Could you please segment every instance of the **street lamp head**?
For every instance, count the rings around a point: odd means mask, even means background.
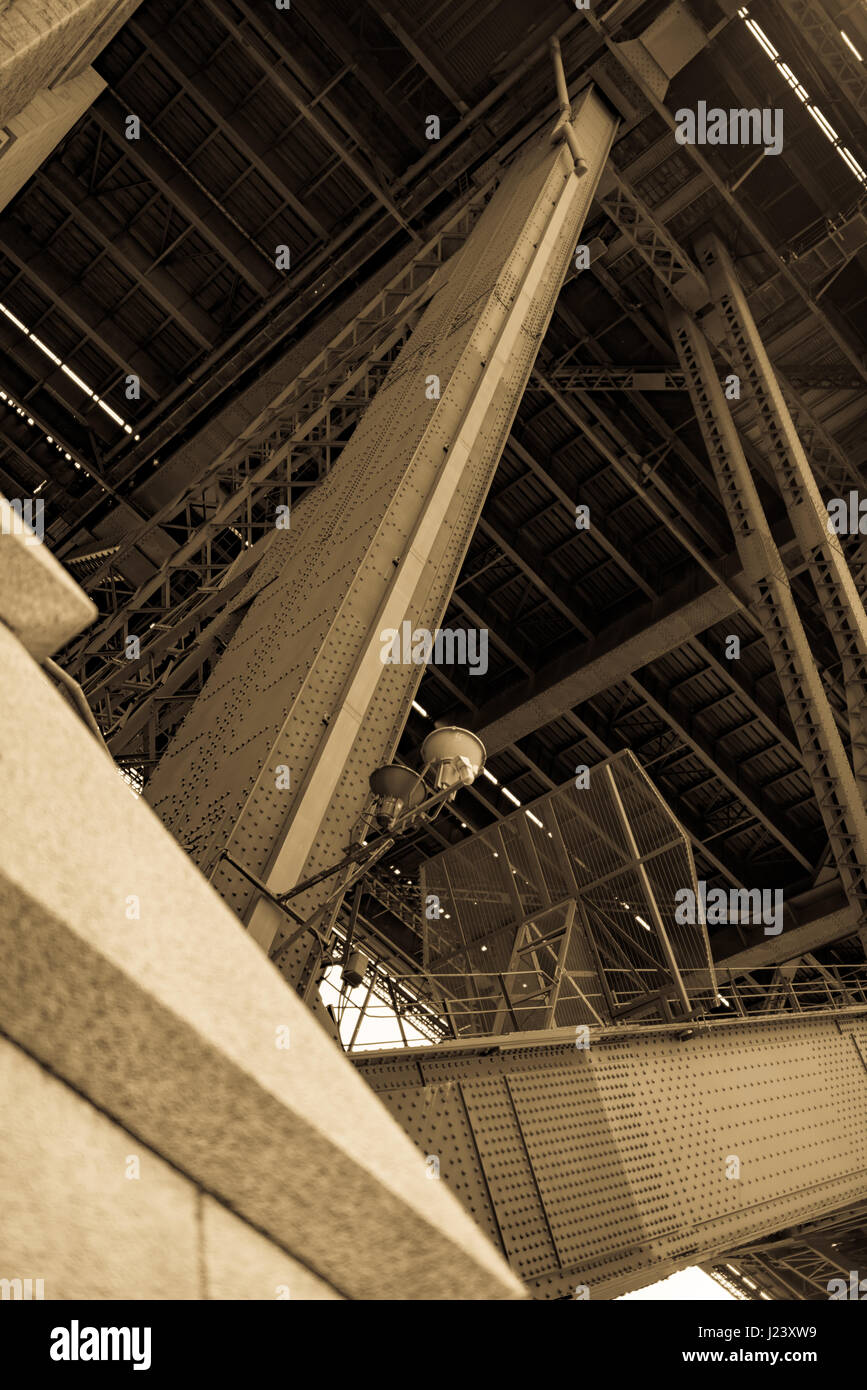
[[[370,789],[377,799],[376,818],[381,825],[390,829],[405,812],[420,804],[425,798],[426,791],[421,774],[396,763],[375,769],[369,776]]]
[[[437,791],[450,787],[468,786],[473,783],[484,765],[486,753],[483,743],[473,732],[454,726],[448,726],[435,729],[425,738],[421,746],[422,759]]]

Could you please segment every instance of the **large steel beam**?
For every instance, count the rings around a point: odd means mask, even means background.
[[[857,934],[861,918],[857,910],[849,906],[841,906],[815,919],[786,929],[778,937],[769,937],[718,962],[719,977],[725,980],[727,971],[735,974],[792,960]]]
[[[753,399],[761,426],[763,450],[768,457],[841,660],[849,720],[853,768],[864,797],[867,793],[867,615],[849,568],[839,538],[830,530],[828,513],[728,251],[716,235],[700,239],[697,251],[725,329],[727,343],[741,376],[742,388]]]
[[[163,265],[154,263],[154,258],[97,195],[90,193],[86,185],[74,176],[57,158],[42,167],[36,178],[49,197],[82,222],[88,233],[94,236],[131,278],[143,280],[146,291],[179,325],[200,348],[210,349],[222,334],[221,327],[182,284]]]
[[[340,858],[357,825],[371,770],[393,754],[421,673],[420,666],[382,664],[382,633],[404,622],[434,631],[446,607],[613,138],[617,120],[592,89],[586,90],[572,125],[589,170],[580,178],[565,147],[552,145],[547,132],[533,140],[506,176],[331,473],[299,506],[291,532],[280,533],[253,580],[260,592],[151,782],[148,798],[267,949],[284,921],[267,900],[257,904],[247,881],[219,859],[225,849],[278,893]],[[284,965],[296,978],[308,954],[302,947]],[[280,766],[290,769],[291,791],[278,788]]]
[[[140,12],[140,16],[128,22],[127,29],[146,47],[152,51],[160,64],[179,87],[190,95],[214,124],[224,131],[249,164],[254,167],[277,192],[299,220],[316,237],[327,240],[327,229],[310,205],[311,200],[303,201],[292,186],[293,180],[288,168],[271,143],[257,132],[201,67],[165,29],[163,25]]]
[[[51,302],[60,305],[59,312],[73,324],[77,330],[123,373],[137,372],[141,379],[142,392],[154,397],[170,387],[171,378],[157,358],[137,344],[109,312],[100,315],[93,296],[66,271],[52,253],[52,249],[35,246],[28,229],[8,214],[0,228],[0,251],[18,266],[25,277]]]
[[[709,345],[689,315],[670,302],[668,308],[670,329],[682,368],[687,372],[692,400],[747,577],[755,595],[755,611],[762,626],[813,786],[848,902],[863,915],[867,907],[867,813],[808,642],[783,563],[773,539],[714,366]]]
[[[89,585],[104,581],[109,569],[147,545],[147,537],[161,520],[170,520],[177,529],[179,513],[188,512],[189,537],[177,540],[173,562],[150,574],[133,596],[118,599],[115,609],[95,632],[86,634],[72,660],[81,662],[78,673],[90,700],[125,677],[112,661],[111,638],[123,628],[146,634],[147,619],[160,593],[168,608],[174,599],[174,579],[181,581],[185,603],[189,602],[187,571],[201,553],[210,569],[209,548],[215,534],[214,501],[227,486],[228,495],[220,502],[224,526],[232,523],[255,487],[273,486],[276,478],[294,475],[312,442],[328,423],[360,416],[375,392],[372,363],[388,354],[448,273],[448,265],[472,227],[490,190],[486,188],[448,217],[411,260],[402,255],[385,267],[374,283],[358,290],[350,301],[351,315],[333,313],[314,333],[300,339],[265,375],[252,382],[242,398],[213,420],[134,495],[150,511],[147,522],[130,533],[111,562],[88,578]],[[240,437],[237,423],[246,411],[252,418]],[[255,543],[261,552],[273,535]]]
[[[233,220],[229,218],[156,137],[143,127],[139,139],[128,142],[124,137],[126,110],[120,100],[106,92],[94,104],[89,113],[163,195],[178,207],[185,218],[218,250],[224,258],[258,295],[264,298],[281,283],[280,274],[264,250],[255,245]]]
[[[632,1033],[592,1028],[581,1046],[571,1028],[485,1039],[357,1058],[360,1073],[424,1154],[437,1154],[441,1178],[468,1208],[538,1298],[611,1299],[743,1244],[865,1198],[863,1137],[867,1123],[867,1072],[858,1049],[867,1049],[867,1014],[862,1006],[821,1013],[790,1013],[771,1020],[709,1021],[693,1033],[681,1025],[635,1026]],[[739,1158],[739,1178],[731,1179],[730,1154]],[[786,1154],[786,1162],[770,1161],[769,1153]]]

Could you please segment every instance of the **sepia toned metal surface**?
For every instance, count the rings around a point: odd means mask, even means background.
[[[710,347],[694,320],[674,305],[668,305],[669,324],[697,416],[754,599],[754,607],[768,645],[812,781],[817,789],[830,843],[847,899],[863,915],[867,901],[867,818],[860,783],[847,756],[827,693],[818,675],[788,577],[774,540],[721,386],[715,375]],[[837,624],[853,669],[859,665],[856,608],[860,611],[860,624],[865,622],[862,604],[837,546],[840,580],[830,612],[848,616]],[[812,502],[800,496],[797,504],[803,513],[810,505],[814,512],[811,525],[803,524],[805,558],[810,555],[807,536],[819,533],[818,492],[787,413],[789,441],[800,458],[800,469],[812,490]],[[771,425],[767,431],[778,452],[787,451]],[[862,680],[856,680],[852,707],[858,710]],[[774,398],[783,414],[786,410],[774,382]],[[857,751],[858,735],[850,725],[852,748]],[[856,751],[855,768],[861,770]]]
[[[584,93],[573,125],[592,168],[579,179],[563,146],[552,145],[546,130],[517,161],[482,216],[330,476],[293,514],[291,529],[277,538],[252,580],[258,595],[147,788],[149,801],[263,945],[269,947],[282,920],[271,904],[255,901],[245,879],[217,859],[225,849],[277,892],[341,857],[363,807],[369,771],[392,755],[421,672],[416,665],[382,665],[382,632],[406,621],[433,631],[444,610],[551,313],[618,121],[592,89]],[[276,786],[280,767],[288,769],[290,788]]]
[[[426,1156],[438,1156],[440,1175],[538,1298],[613,1298],[790,1225],[819,1218],[867,1197],[867,1015],[861,1010],[746,1022],[709,1023],[692,1031],[673,1025],[592,1032],[588,1047],[575,1046],[574,1030],[551,1031],[548,1041],[523,1046],[516,1037],[358,1058],[359,1071]]]
[[[595,766],[578,785],[570,782],[421,865],[420,882],[425,914],[425,963],[428,979],[449,984],[448,1013],[458,1036],[612,1021],[620,1010],[646,996],[685,1016],[700,1003],[713,1003],[716,990],[706,926],[700,912],[690,922],[678,921],[676,907],[683,889],[699,899],[690,841],[630,752]]]

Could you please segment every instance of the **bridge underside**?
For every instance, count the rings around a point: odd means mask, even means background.
[[[724,1253],[797,1225],[809,1224],[867,1199],[864,1136],[867,1131],[867,1015],[862,1011],[756,1021],[599,1030],[585,1047],[576,1046],[574,1030],[559,1030],[534,1041],[526,1035],[368,1056],[358,1061],[360,1073],[425,1155],[430,1177],[439,1174],[537,1298],[612,1299],[690,1265],[714,1265]],[[808,1296],[790,1286],[781,1297]]]

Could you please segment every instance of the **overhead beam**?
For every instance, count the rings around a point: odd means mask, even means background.
[[[171,378],[155,358],[136,343],[108,313],[100,317],[95,313],[94,297],[70,276],[53,256],[50,248],[36,248],[27,230],[9,214],[0,224],[0,250],[19,267],[24,276],[57,307],[57,312],[68,321],[123,373],[133,372],[139,375],[143,394],[156,398],[171,386]]]
[[[89,114],[153,184],[214,247],[256,293],[263,299],[282,282],[273,260],[232,221],[159,141],[143,126],[138,139],[127,141],[124,135],[127,110],[113,93],[104,93],[91,108]]]
[[[718,972],[730,971],[734,973],[787,962],[857,934],[861,919],[858,910],[846,904],[842,891],[839,895],[841,901],[838,907],[799,925],[793,925],[775,937],[766,937],[761,941],[717,962]]]
[[[200,348],[210,349],[222,335],[220,326],[179,281],[164,266],[155,264],[153,258],[137,239],[108,209],[99,195],[93,194],[56,158],[43,165],[36,177],[47,195],[76,217],[126,273],[141,283],[143,289]]]
[[[381,0],[370,0],[371,6],[399,41],[409,55],[427,74],[434,83],[463,116],[468,112],[469,106],[461,97],[441,68],[431,57],[429,49],[415,41],[412,36],[389,9]]]
[[[392,96],[388,91],[392,83],[369,48],[359,45],[358,40],[333,8],[322,7],[314,14],[307,12],[304,17],[312,24],[328,46],[387,114],[413,147],[419,149],[426,144],[416,111],[409,104],[406,98],[397,89]]]
[[[41,418],[52,427],[50,431],[55,438],[65,437],[74,442],[82,457],[91,455],[99,447],[113,443],[121,432],[120,428],[23,334],[4,315],[0,315],[0,369],[5,387],[24,406],[30,398],[36,398]]]
[[[480,708],[474,727],[491,755],[559,718],[569,710],[590,699],[739,610],[741,604],[733,588],[713,584],[703,573],[682,583],[659,598],[639,606],[633,613],[599,632],[573,652],[567,652],[544,667],[517,688],[493,698]]]
[[[390,192],[370,168],[367,159],[349,150],[346,130],[335,131],[318,113],[316,100],[294,76],[273,60],[273,36],[261,15],[242,0],[204,0],[231,33],[239,30],[234,11],[241,12],[243,24],[242,30],[247,50],[256,58],[272,83],[302,115],[306,122],[378,201],[415,240],[418,236],[396,204]]]
[[[151,50],[160,64],[178,85],[203,111],[245,158],[279,194],[295,215],[316,237],[326,241],[329,233],[320,216],[313,211],[310,199],[302,199],[293,187],[290,172],[269,142],[259,135],[241,111],[236,111],[218,86],[161,24],[147,18],[147,10],[139,10],[139,18],[129,20],[126,27],[143,45]]]

